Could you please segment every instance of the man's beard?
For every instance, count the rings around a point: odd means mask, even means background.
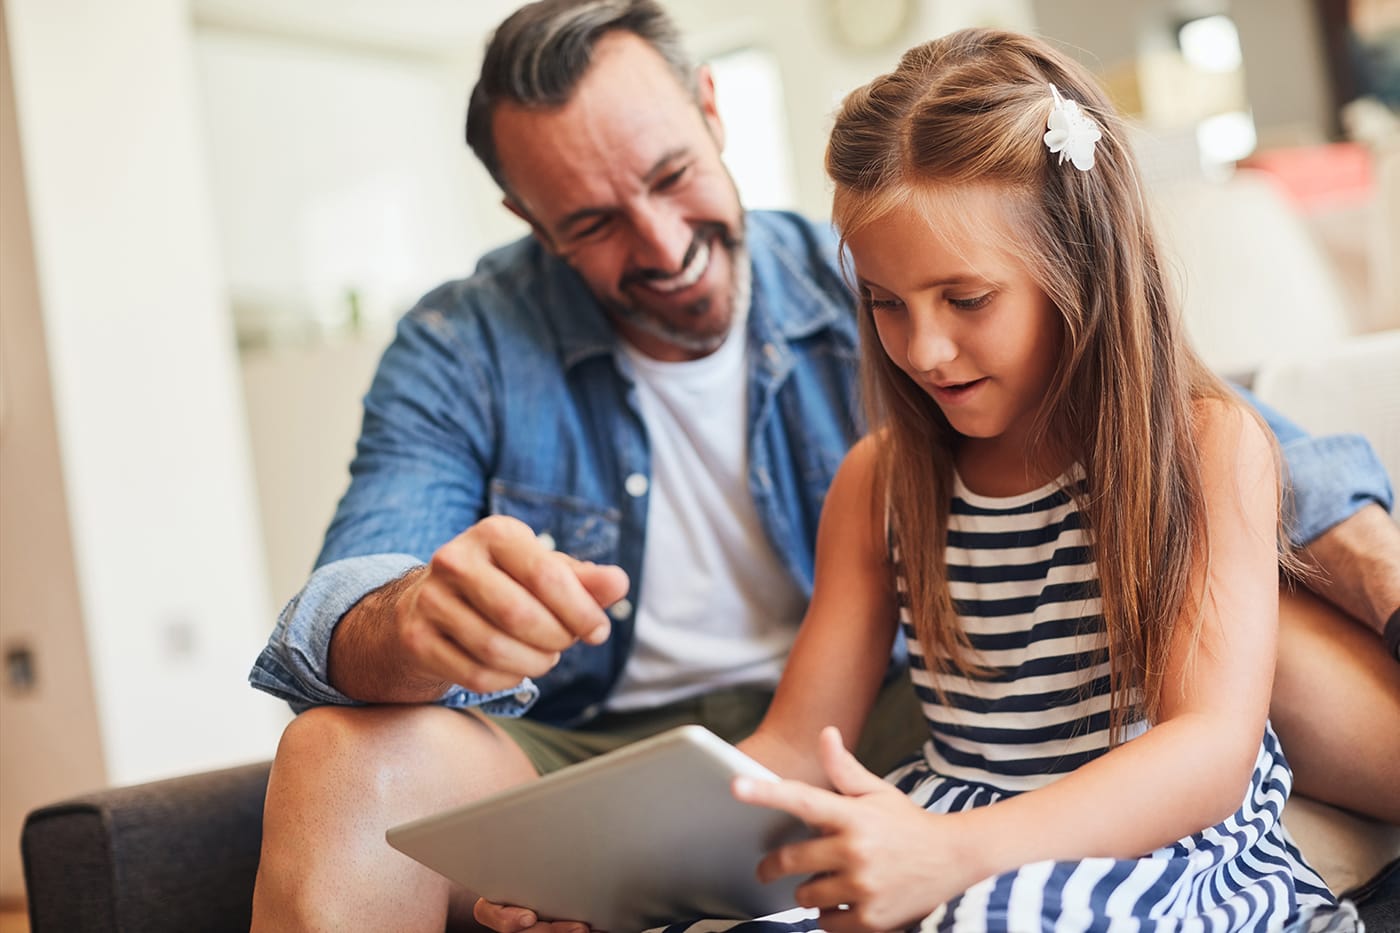
[[[722,345],[728,334],[735,315],[749,300],[751,272],[742,228],[733,232],[722,223],[708,223],[698,226],[680,268],[687,268],[700,248],[708,244],[710,249],[719,249],[725,252],[731,269],[730,300],[730,320],[719,334],[697,334],[678,325],[639,304],[608,302],[608,310],[619,319],[638,330],[676,347],[695,353],[708,354]],[[701,319],[712,310],[714,296],[708,293],[684,309],[681,314],[687,319]],[[635,283],[645,283],[648,279],[668,277],[672,274],[650,270],[637,270],[627,274],[620,283],[619,291],[625,294],[626,287]],[[711,255],[709,262],[714,263],[717,259]]]

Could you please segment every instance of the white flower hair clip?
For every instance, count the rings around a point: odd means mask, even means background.
[[[1068,158],[1078,170],[1087,171],[1093,168],[1095,160],[1095,145],[1102,137],[1102,132],[1092,119],[1082,112],[1077,102],[1064,98],[1053,83],[1049,85],[1054,102],[1048,121],[1044,141],[1052,154],[1058,153],[1060,165]]]

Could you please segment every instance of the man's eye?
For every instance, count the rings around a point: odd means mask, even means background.
[[[602,231],[610,223],[610,218],[604,216],[590,222],[584,226],[575,228],[569,238],[574,241],[586,239]]]
[[[655,190],[660,191],[664,191],[675,186],[681,180],[688,170],[688,166],[679,169],[659,179],[655,186]]]

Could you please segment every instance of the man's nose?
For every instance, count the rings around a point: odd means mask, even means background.
[[[634,211],[632,220],[635,238],[633,262],[637,267],[669,276],[681,272],[695,233],[679,212],[671,209],[647,206]]]

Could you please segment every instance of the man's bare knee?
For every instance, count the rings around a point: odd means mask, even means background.
[[[535,772],[527,757],[500,728],[478,715],[427,706],[317,707],[301,714],[285,729],[273,766],[265,809],[263,851],[254,898],[254,929],[300,930],[362,928],[415,930],[444,928],[451,891],[444,879],[387,846],[383,835],[387,828],[534,778]]]
[[[304,711],[286,727],[278,748],[271,779],[276,783],[310,783],[338,797],[355,796],[363,808],[379,797],[401,801],[426,795],[426,804],[442,803],[444,796],[465,799],[534,777],[534,770],[525,754],[498,728],[476,714],[429,706],[326,707]]]

